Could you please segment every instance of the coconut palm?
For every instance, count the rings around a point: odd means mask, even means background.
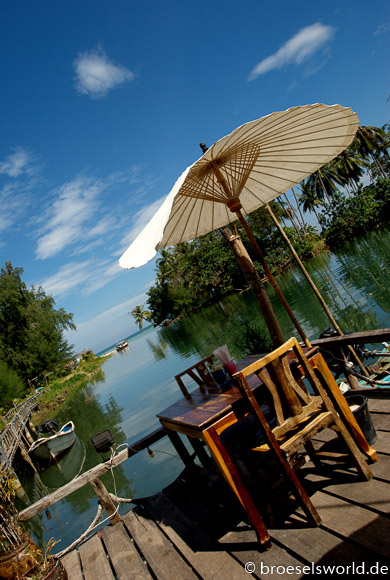
[[[301,192],[298,196],[298,201],[304,212],[313,212],[318,220],[319,217],[317,212],[317,208],[322,205],[315,192],[311,185],[310,181],[307,179],[300,183],[301,188]]]
[[[141,306],[137,305],[129,314],[135,319],[136,324],[138,324],[140,330],[144,329],[143,328],[143,321],[145,321],[149,322],[151,318],[152,314],[150,311],[144,310],[144,306],[143,305]]]
[[[334,161],[337,174],[339,178],[339,182],[346,186],[351,185],[355,191],[357,191],[357,187],[360,180],[364,173],[364,169],[368,166],[368,162],[358,153],[351,148],[348,148],[340,154]]]
[[[332,196],[336,193],[338,189],[337,185],[345,185],[342,179],[339,175],[335,163],[335,159],[319,169],[311,175],[309,176],[308,181],[317,199],[322,201],[325,196],[329,204],[332,205]]]
[[[347,148],[346,153],[350,152],[354,155],[357,155],[366,160],[370,159],[375,170],[375,171],[379,176],[386,177],[386,172],[381,162],[381,158],[388,158],[388,153],[387,149],[388,143],[388,138],[385,127],[381,128],[373,126],[361,126],[357,131],[356,136],[351,145]]]

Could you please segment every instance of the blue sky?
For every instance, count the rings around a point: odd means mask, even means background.
[[[1,265],[8,261],[24,269],[24,280],[28,285],[41,286],[54,297],[57,305],[73,313],[78,329],[67,336],[77,350],[90,347],[96,352],[137,330],[127,311],[147,301],[145,293],[155,278],[154,260],[138,270],[121,270],[117,260],[156,210],[183,170],[200,156],[200,141],[209,145],[243,123],[288,107],[318,102],[350,106],[358,113],[361,124],[381,126],[389,120],[389,96],[390,12],[388,0],[365,1],[355,0],[321,2],[264,0],[189,2],[185,0],[107,1],[40,0],[36,2],[17,0],[2,3],[1,29],[0,236]]]

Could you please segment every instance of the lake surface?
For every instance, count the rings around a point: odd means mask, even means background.
[[[180,398],[181,394],[173,376],[196,361],[210,354],[218,346],[227,344],[234,360],[239,360],[247,354],[248,348],[245,339],[245,328],[253,325],[260,329],[265,326],[257,303],[250,291],[239,295],[233,295],[204,311],[164,328],[149,328],[129,338],[129,348],[114,355],[103,364],[104,377],[77,394],[55,419],[61,425],[70,419],[74,421],[78,438],[77,447],[57,465],[53,465],[38,475],[25,474],[24,484],[30,503],[103,460],[94,448],[90,438],[109,428],[119,451],[159,427],[156,414]],[[372,232],[332,253],[326,253],[304,264],[344,332],[390,327],[390,241],[389,228]],[[150,457],[146,450],[127,461],[102,478],[108,489],[121,497],[133,498],[146,496],[155,493],[171,482],[184,468],[166,437],[153,447],[154,457]],[[97,498],[88,484],[31,521],[32,530],[38,539],[46,541],[53,537],[60,542],[53,551],[63,549],[80,536],[94,518],[97,508]],[[307,336],[316,339],[330,324],[316,297],[299,269],[294,268],[278,278],[278,282]],[[296,331],[272,289],[266,287],[286,338],[297,335]],[[132,507],[128,505],[119,511],[123,513]]]

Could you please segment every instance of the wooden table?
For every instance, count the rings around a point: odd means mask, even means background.
[[[229,451],[221,442],[220,435],[227,427],[236,423],[237,419],[232,407],[241,398],[238,388],[229,384],[225,390],[212,393],[203,393],[198,389],[191,393],[191,399],[182,398],[157,415],[169,438],[185,465],[191,467],[193,463],[190,455],[179,436],[179,433],[189,436],[201,460],[204,450],[199,440],[206,444],[222,474],[248,514],[261,544],[265,546],[270,545],[270,537],[262,518],[238,470],[234,459]],[[259,355],[252,355],[237,364],[237,370],[242,369],[259,357]],[[256,389],[260,384],[258,377],[253,377],[251,388]]]

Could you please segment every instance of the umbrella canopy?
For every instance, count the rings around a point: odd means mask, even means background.
[[[241,126],[212,145],[203,156],[183,173],[157,213],[120,259],[120,267],[131,268],[139,266],[151,259],[159,248],[190,240],[235,221],[241,212],[248,214],[266,204],[298,183],[338,155],[352,142],[359,124],[357,114],[350,109],[337,105],[316,104],[291,108],[282,112],[276,112]]]

